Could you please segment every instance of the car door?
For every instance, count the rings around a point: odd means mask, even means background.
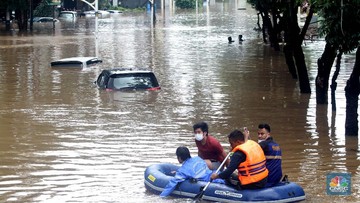
[[[102,89],[108,88],[107,87],[108,74],[105,73],[107,72],[102,72],[98,77],[97,81],[96,82],[97,86]]]

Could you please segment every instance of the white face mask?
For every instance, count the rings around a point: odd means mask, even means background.
[[[199,141],[203,140],[203,134],[195,134],[195,138],[198,142]]]

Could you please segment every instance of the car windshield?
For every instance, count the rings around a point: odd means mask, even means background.
[[[132,89],[146,89],[156,87],[158,86],[158,83],[153,73],[131,73],[129,74],[120,74],[112,75],[109,81],[109,88],[118,89],[118,90],[123,89],[131,88]]]

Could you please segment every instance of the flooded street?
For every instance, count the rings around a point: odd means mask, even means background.
[[[144,170],[149,165],[162,162],[178,163],[175,154],[176,148],[181,145],[188,146],[195,157],[197,151],[191,126],[198,121],[208,121],[210,133],[220,140],[226,150],[230,149],[226,136],[234,129],[247,126],[253,139],[257,139],[257,125],[265,121],[271,125],[273,138],[281,145],[283,153],[283,172],[289,176],[290,181],[296,182],[304,188],[307,202],[357,202],[360,198],[360,147],[358,137],[345,137],[345,86],[353,67],[355,54],[343,55],[341,70],[337,82],[337,112],[331,111],[329,91],[329,105],[316,105],[314,81],[317,73],[316,61],[323,51],[325,41],[306,42],[304,48],[313,94],[300,94],[297,80],[291,79],[282,52],[274,52],[269,45],[263,44],[261,35],[253,29],[257,22],[256,11],[242,1],[232,0],[219,1],[211,0],[209,5],[198,10],[172,11],[167,7],[164,13],[158,10],[156,23],[153,27],[148,13],[117,14],[107,18],[99,19],[99,33],[96,41],[94,18],[80,18],[75,22],[56,22],[56,29],[52,31],[52,25],[35,24],[33,34],[6,33],[0,31],[0,202],[182,202],[191,200],[170,198],[163,200],[156,195],[146,192],[144,185]],[[147,67],[155,72],[162,89],[154,92],[108,92],[97,89],[94,82],[101,70],[115,67]],[[352,196],[330,196],[326,194],[326,175],[331,172],[352,173]],[[50,62],[61,58],[96,55],[104,61],[100,64],[82,70],[56,69],[50,68]],[[239,44],[237,37],[240,33],[245,41]],[[228,45],[228,36],[232,36],[235,42]]]

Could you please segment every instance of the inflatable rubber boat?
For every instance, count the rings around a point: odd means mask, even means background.
[[[272,187],[254,190],[238,190],[228,185],[216,183],[211,183],[205,191],[202,197],[203,200],[222,202],[274,202],[278,203],[293,202],[305,200],[305,194],[303,189],[297,184],[293,182],[281,182]],[[144,183],[147,190],[155,194],[160,194],[163,190],[169,181],[175,174],[171,172],[178,170],[179,166],[169,163],[153,164],[146,168],[144,175]],[[179,186],[171,193],[171,196],[187,198],[193,198],[200,193],[203,188],[207,183],[202,181],[187,180],[177,185]]]

